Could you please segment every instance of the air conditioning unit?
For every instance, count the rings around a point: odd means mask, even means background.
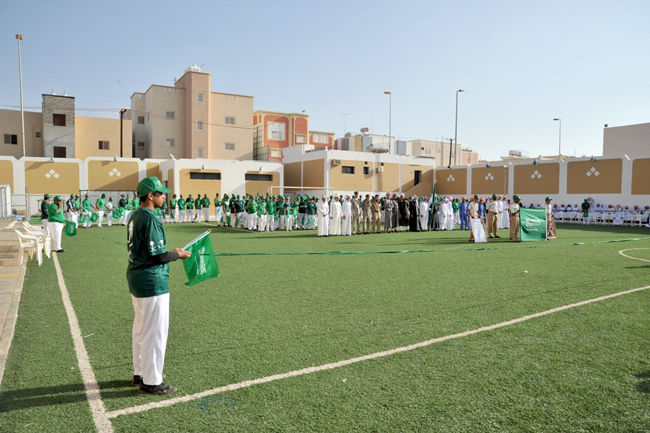
[[[338,166],[341,165],[341,160],[339,159],[334,159],[333,158],[332,163],[334,166]]]
[[[382,173],[384,171],[384,167],[381,166],[377,168],[377,172],[380,173]]]

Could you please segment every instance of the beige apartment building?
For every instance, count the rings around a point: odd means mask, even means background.
[[[261,110],[256,110],[253,117],[254,131],[253,139],[254,153],[254,159],[259,160],[278,162],[282,161],[282,150],[289,147],[307,144],[312,144],[316,148],[332,148],[335,134],[333,132],[309,131],[309,115],[304,113],[286,113]]]
[[[28,157],[66,158],[107,157],[131,157],[130,133],[131,129],[131,120],[125,117],[118,119],[77,116],[75,112],[75,98],[68,95],[42,94],[42,112],[24,112],[25,126],[25,154],[23,156],[21,114],[19,110],[0,110],[0,155],[17,158]]]
[[[462,144],[457,145],[451,145],[447,142],[433,140],[417,139],[409,142],[411,149],[409,155],[414,157],[435,158],[436,162],[434,166],[439,167],[441,166],[446,167],[450,165],[450,150],[451,152],[451,166],[478,164],[479,160],[479,154],[471,149],[462,146]]]
[[[151,85],[145,93],[134,92],[131,97],[132,135],[134,156],[140,158],[169,159],[170,155],[177,159],[183,158],[190,159],[198,158],[236,160],[253,160],[253,97],[228,93],[212,92],[211,87],[211,74],[202,72],[200,67],[193,65],[187,69],[182,77],[174,82],[174,86]]]
[[[605,125],[603,136],[603,156],[607,156],[624,154],[630,157],[635,157],[646,156],[650,154],[650,123],[639,124],[614,127],[609,127]]]

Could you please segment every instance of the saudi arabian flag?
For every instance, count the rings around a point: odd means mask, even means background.
[[[192,252],[191,256],[183,261],[184,268],[188,279],[187,286],[192,286],[206,280],[219,276],[219,269],[209,237],[210,231],[206,231],[185,246],[183,249]]]
[[[77,230],[75,222],[71,221],[66,221],[65,224],[65,230],[64,232],[66,236],[73,237],[77,235]]]
[[[546,209],[532,209],[520,208],[520,222],[521,226],[520,231],[521,241],[536,241],[547,240],[546,236],[547,232],[546,227]]]

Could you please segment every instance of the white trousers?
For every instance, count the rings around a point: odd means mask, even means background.
[[[113,216],[113,212],[107,212],[106,215],[107,219],[107,223],[108,227],[110,227],[112,226]]]
[[[132,335],[133,359],[134,375],[142,376],[144,385],[157,385],[162,384],[165,353],[168,334],[169,318],[169,293],[163,295],[141,298],[136,297],[132,295],[132,301],[135,314]]]
[[[104,215],[104,211],[98,211],[98,214],[97,227],[101,227]]]
[[[50,236],[50,233],[48,221],[47,219],[42,219],[43,230],[46,236]]]
[[[186,211],[185,209],[181,209],[180,211],[179,209],[179,222],[183,223],[186,222]]]
[[[210,217],[209,216],[209,207],[204,207],[206,208],[203,208],[204,221],[207,222],[209,222]]]
[[[342,219],[342,226],[341,235],[346,236],[351,235],[352,220],[351,216],[344,216],[346,217]]]
[[[329,224],[329,235],[340,235],[341,233],[341,218],[342,217],[339,216],[335,217],[330,217]]]
[[[258,231],[262,232],[264,231],[268,231],[267,225],[268,223],[268,215],[264,214],[263,214],[259,216],[258,220]]]
[[[125,210],[125,212],[121,219],[121,223],[124,225],[125,225],[129,222],[129,218],[131,213],[131,210]]]
[[[61,249],[61,241],[62,233],[64,225],[63,223],[48,221],[49,228],[52,239],[52,250],[57,251]]]
[[[215,208],[215,221],[216,221],[218,225],[220,225],[222,221],[222,208],[223,207],[219,206]]]
[[[275,215],[268,214],[268,223],[269,229],[271,232],[275,231],[275,223],[276,225]]]
[[[329,215],[325,215],[323,216],[319,215],[318,218],[318,236],[328,236]]]

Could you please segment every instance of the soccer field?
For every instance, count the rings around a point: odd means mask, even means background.
[[[558,225],[558,238],[545,242],[511,244],[506,230],[500,230],[501,238],[485,244],[469,244],[467,232],[455,231],[318,238],[315,231],[256,233],[217,228],[207,224],[166,224],[168,249],[183,245],[210,227],[221,276],[188,288],[181,261],[171,264],[170,330],[165,367],[166,382],[179,388],[169,397],[144,396],[128,385],[132,375],[131,348],[132,304],[125,277],[127,262],[125,227],[80,230],[76,237],[62,239],[66,252],[38,267],[32,260],[27,269],[16,328],[0,393],[0,432],[208,432],[650,432],[650,230],[636,227]]]

